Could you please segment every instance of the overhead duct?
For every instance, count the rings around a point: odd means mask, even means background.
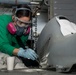
[[[0,0],[0,3],[11,4],[39,4],[39,2],[32,2],[32,0]]]

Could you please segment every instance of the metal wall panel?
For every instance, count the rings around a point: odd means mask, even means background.
[[[54,16],[63,15],[67,17],[69,19],[71,20],[69,21],[74,21],[72,22],[76,23],[76,0],[50,0],[53,2],[49,3],[53,6],[50,6],[50,12],[51,10],[50,15],[51,16],[53,16],[54,18]],[[52,15],[51,14],[52,12]]]
[[[54,3],[75,3],[75,0],[54,0]]]

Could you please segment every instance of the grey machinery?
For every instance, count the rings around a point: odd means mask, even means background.
[[[65,36],[63,36],[61,32],[59,23],[57,21],[55,16],[54,18],[49,21],[44,28],[41,33],[37,42],[37,52],[39,55],[40,63],[44,61],[45,62],[46,60],[46,64],[44,65],[48,65],[47,64],[52,67],[55,67],[57,71],[62,72],[66,72],[71,71],[69,70],[73,67],[72,66],[76,64],[76,34],[72,34]],[[65,17],[63,16],[56,16],[61,20],[60,18],[64,18],[65,20]]]

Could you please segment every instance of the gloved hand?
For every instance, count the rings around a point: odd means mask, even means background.
[[[18,53],[17,54],[17,55],[28,59],[35,60],[39,57],[38,56],[35,52],[35,51],[29,48],[25,49],[25,50],[22,48],[20,48]]]

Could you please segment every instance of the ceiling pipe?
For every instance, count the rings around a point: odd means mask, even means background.
[[[30,4],[34,5],[38,5],[40,3],[38,2],[33,2],[30,0],[0,0],[0,3],[9,4],[27,4],[32,5]]]

